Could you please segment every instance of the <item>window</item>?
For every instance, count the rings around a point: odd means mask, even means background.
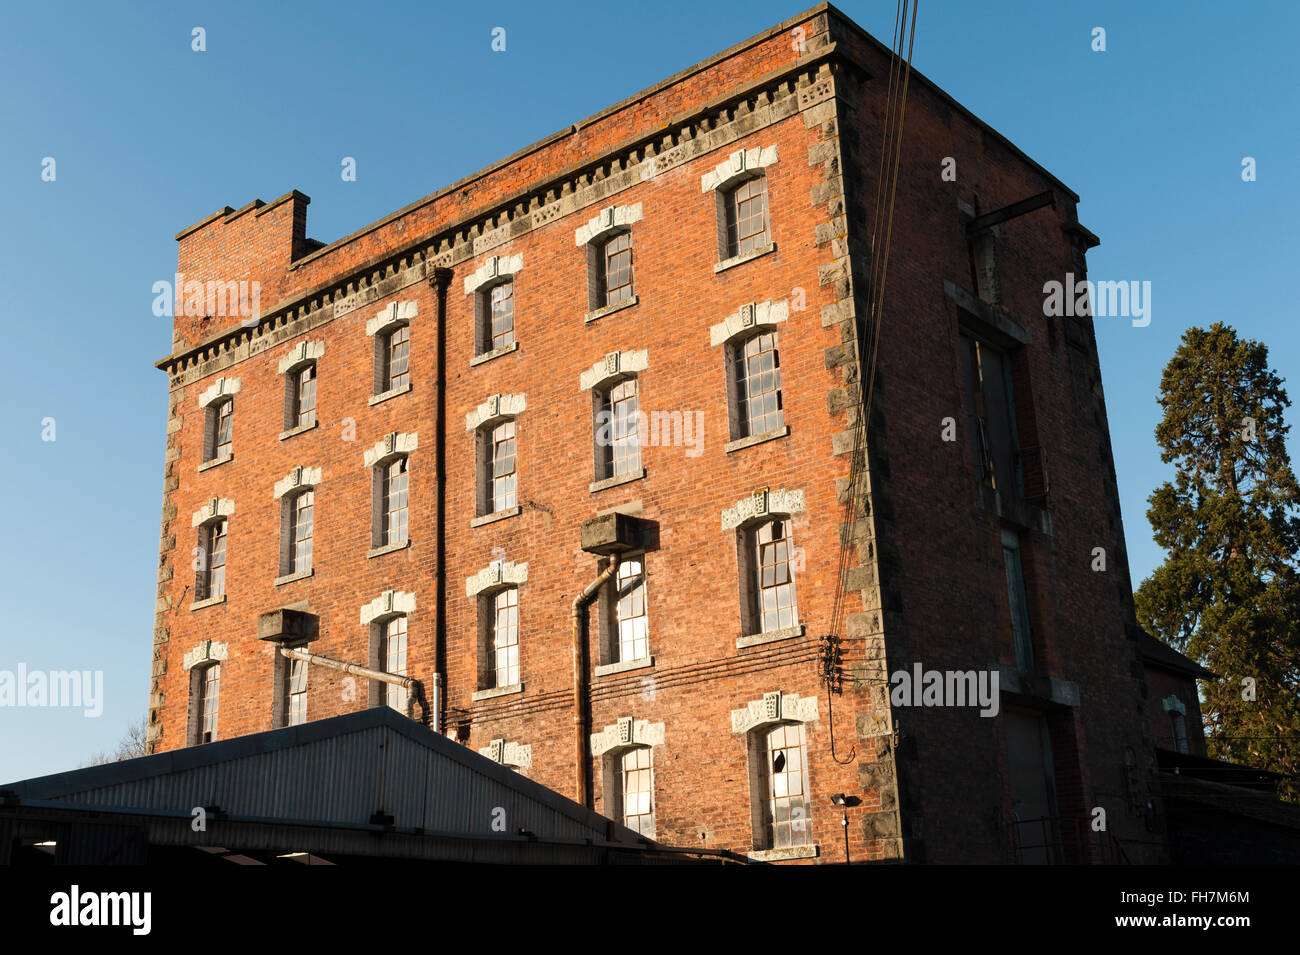
[[[230,456],[232,451],[233,417],[233,397],[209,404],[205,411],[205,420],[204,461],[208,462]]]
[[[616,234],[604,242],[600,251],[600,297],[598,307],[613,305],[631,298],[633,294],[632,241],[630,230]]]
[[[750,581],[748,625],[745,630],[750,634],[768,633],[795,627],[799,624],[791,563],[794,553],[790,522],[787,518],[777,518],[751,527],[744,534],[747,567]]]
[[[625,750],[617,756],[618,766],[614,796],[617,802],[612,814],[627,827],[650,839],[655,837],[653,797],[653,764],[652,749],[647,746],[639,746]]]
[[[810,805],[805,733],[803,723],[782,723],[757,730],[757,750],[763,830],[760,835],[761,849],[773,849],[811,844]]]
[[[379,395],[406,388],[410,385],[409,365],[410,329],[409,324],[399,324],[375,335],[375,370],[374,393]]]
[[[307,661],[287,658],[285,670],[286,683],[285,691],[287,710],[287,725],[292,726],[306,722],[306,702],[308,667]]]
[[[287,430],[310,427],[316,423],[316,364],[308,363],[291,372],[288,377],[288,405],[285,424]]]
[[[641,468],[637,382],[636,378],[626,378],[594,394],[596,409],[596,481],[629,475],[639,472]]]
[[[1027,596],[1018,534],[1005,530],[1001,534],[1008,595],[1017,668],[1020,673],[1030,674],[1034,673],[1034,661]]]
[[[1172,735],[1175,751],[1186,755],[1189,752],[1185,717],[1182,712],[1172,711],[1170,713]]]
[[[723,244],[723,258],[733,258],[768,246],[766,177],[761,175],[746,180],[730,190],[720,194],[725,224],[725,240]]]
[[[224,518],[200,526],[199,546],[201,550],[195,586],[197,600],[215,600],[225,596],[227,522]]]
[[[614,621],[617,627],[613,662],[620,662],[645,659],[649,656],[648,647],[648,626],[644,558],[639,556],[625,559],[620,562],[616,575],[615,590]]]
[[[504,281],[476,293],[475,305],[478,330],[476,337],[476,354],[482,354],[511,346],[515,343],[514,305],[514,281]]]
[[[479,517],[501,512],[517,505],[517,456],[516,423],[511,419],[480,431],[480,486]]]
[[[220,682],[220,664],[213,664],[199,671],[198,677],[200,690],[198,700],[198,742],[207,743],[217,739],[217,728]]]
[[[407,619],[405,615],[396,615],[381,624],[383,636],[381,651],[382,670],[386,673],[405,676],[407,672]],[[385,683],[385,704],[392,708],[405,713],[407,692],[403,686],[397,684]]]
[[[305,573],[311,570],[312,562],[313,515],[314,509],[314,491],[308,490],[297,495],[289,502],[290,512],[289,541],[289,563],[286,569],[288,573]]]
[[[223,457],[231,454],[233,423],[233,399],[221,403],[218,408],[217,417],[217,429],[215,457]]]
[[[1002,714],[1006,751],[1007,778],[1011,799],[1011,834],[1017,864],[1059,864],[1064,861],[1063,844],[1056,790],[1056,782],[1049,724],[1041,714],[1020,712],[1008,707]]]
[[[776,331],[755,335],[733,347],[733,378],[735,393],[736,412],[734,419],[733,438],[740,438],[762,435],[777,431],[784,426],[781,387],[781,375]]]
[[[963,368],[967,394],[968,415],[973,441],[975,475],[978,481],[985,483],[1002,493],[1023,496],[1024,488],[1016,426],[1015,399],[1012,387],[1010,362],[1005,354],[983,341],[964,333],[961,337]]]
[[[518,588],[511,587],[499,590],[488,598],[492,613],[490,632],[492,661],[491,668],[492,681],[490,687],[503,687],[512,686],[520,682],[518,621]]]
[[[405,542],[408,538],[408,483],[409,479],[408,460],[407,456],[399,456],[375,468],[379,502],[376,547],[395,545]]]

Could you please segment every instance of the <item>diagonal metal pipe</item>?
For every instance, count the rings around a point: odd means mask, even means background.
[[[573,632],[574,731],[575,735],[575,801],[587,808],[592,808],[586,776],[588,760],[588,745],[587,726],[589,719],[589,696],[587,686],[587,672],[586,659],[588,615],[585,609],[603,585],[613,578],[620,564],[619,553],[613,553],[608,566],[574,598],[572,608]]]
[[[414,700],[423,696],[423,688],[420,681],[412,677],[393,674],[363,666],[313,654],[300,648],[292,648],[280,647],[280,653],[286,658],[300,660],[312,665],[321,666],[353,675],[404,687],[407,691],[406,715],[413,720]]]

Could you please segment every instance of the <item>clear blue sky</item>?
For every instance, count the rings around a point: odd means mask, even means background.
[[[299,189],[312,197],[307,234],[329,242],[804,9],[799,2],[605,4],[597,15],[560,3],[10,4],[0,31],[0,258],[4,347],[0,352],[0,446],[8,450],[0,491],[0,668],[103,670],[104,715],[88,720],[79,711],[0,708],[0,782],[72,768],[97,751],[111,749],[147,706],[166,411],[166,377],[151,366],[170,349],[170,320],[152,315],[152,285],[176,270],[175,232],[220,208]],[[1144,329],[1114,318],[1097,322],[1102,367],[1135,584],[1161,560],[1145,518],[1146,496],[1167,474],[1153,441],[1159,375],[1185,327],[1223,320],[1270,345],[1272,363],[1300,400],[1300,313],[1295,284],[1300,214],[1300,13],[1292,2],[1092,2],[924,0],[918,23],[914,65],[1081,194],[1080,219],[1104,240],[1088,257],[1092,277],[1152,281],[1152,323]],[[889,43],[894,2],[846,0],[840,8]],[[1242,157],[1257,158],[1258,182],[1241,182]],[[507,52],[491,52],[491,30],[506,27]],[[1107,52],[1089,49],[1094,26],[1107,29]],[[344,155],[357,159],[356,182],[339,177]],[[205,28],[207,52],[191,51],[191,29]],[[40,180],[44,156],[57,160],[55,182]],[[56,441],[40,440],[45,417],[56,418]]]

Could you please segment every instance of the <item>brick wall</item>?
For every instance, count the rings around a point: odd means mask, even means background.
[[[656,838],[672,844],[749,851],[753,846],[746,736],[732,732],[733,713],[776,690],[805,699],[813,832],[823,862],[843,860],[843,834],[831,794],[858,794],[848,835],[853,859],[1002,861],[1008,810],[998,721],[962,709],[890,710],[880,693],[886,672],[920,661],[928,668],[1014,666],[997,523],[970,485],[970,439],[939,441],[942,417],[964,423],[955,308],[943,282],[972,286],[959,201],[986,211],[1051,188],[1058,205],[999,227],[996,256],[1003,304],[1035,337],[1020,374],[1036,431],[1051,451],[1051,531],[1023,537],[1043,671],[1079,687],[1072,710],[1025,686],[1022,704],[1052,708],[1070,725],[1064,808],[1075,814],[1118,790],[1125,746],[1142,746],[1141,706],[1124,624],[1133,614],[1091,328],[1077,329],[1078,349],[1041,319],[1041,283],[1070,266],[1074,195],[921,80],[913,78],[868,458],[870,501],[846,526],[844,498],[861,377],[854,331],[865,312],[869,217],[885,103],[886,53],[824,5],[320,250],[305,239],[305,196],[217,215],[180,235],[179,267],[188,278],[262,282],[261,324],[178,317],[175,353],[161,363],[171,381],[151,719],[155,752],[184,746],[189,682],[181,658],[205,639],[223,642],[220,737],[272,728],[274,646],[256,639],[256,616],[289,605],[320,617],[314,653],[366,664],[370,638],[359,611],[388,588],[413,593],[406,672],[446,686],[445,729],[478,750],[497,738],[531,747],[530,777],[573,795],[571,601],[600,568],[578,545],[582,521],[617,508],[658,523],[658,541],[646,556],[651,667],[591,678],[591,733],[628,718],[664,729],[654,750]],[[804,508],[793,516],[801,636],[742,649],[735,532],[723,530],[721,513],[761,487],[802,491]],[[641,410],[702,414],[703,448],[642,447],[643,478],[593,493],[591,399],[579,376],[609,352],[647,351],[638,385]],[[786,436],[729,453],[724,349],[710,344],[709,329],[748,302],[789,302],[779,333]],[[519,595],[522,693],[477,701],[477,613],[463,580],[497,559],[529,564]],[[772,251],[718,273],[714,199],[700,179],[738,150],[774,148],[779,160],[766,168]],[[475,452],[464,418],[493,393],[527,396],[517,421],[519,514],[475,527]],[[605,206],[642,204],[633,232],[636,304],[588,322],[587,260],[573,234]],[[363,453],[390,432],[419,434],[410,462],[410,547],[370,558],[371,488]],[[435,637],[436,297],[428,282],[435,267],[452,269],[446,320],[447,644],[440,662]],[[462,282],[492,256],[521,256],[514,292],[517,350],[472,366],[474,305]],[[296,466],[316,467],[313,576],[276,587],[280,510],[272,488]],[[213,497],[231,500],[226,602],[193,611],[192,514]],[[365,323],[394,302],[411,303],[411,391],[371,406],[373,345]],[[277,363],[301,341],[319,342],[317,428],[282,440],[284,388]],[[221,376],[238,376],[232,461],[200,471],[204,430],[197,396]],[[851,540],[844,694],[828,696],[817,667],[818,640],[831,629],[842,532]],[[312,667],[307,718],[324,718],[368,705],[364,685],[348,699],[342,675]],[[1090,572],[1091,547],[1108,547],[1111,572]],[[599,759],[590,768],[596,808],[606,805]],[[958,182],[940,182],[939,162],[958,156]]]

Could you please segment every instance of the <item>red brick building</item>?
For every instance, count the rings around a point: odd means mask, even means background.
[[[1134,861],[1159,857],[1159,836],[1146,828],[1151,742],[1092,320],[1044,317],[1043,283],[1086,274],[1085,252],[1097,240],[1077,222],[1074,193],[920,75],[910,75],[883,319],[875,359],[865,347],[874,204],[890,86],[891,52],[825,3],[327,246],[306,237],[306,195],[224,209],[178,234],[181,302],[166,370],[170,394],[150,735],[156,753],[379,705],[407,706],[403,687],[283,655],[280,646],[415,679],[415,716],[482,753],[671,845],[753,852],[766,859],[941,861],[1100,861],[1117,841]],[[968,705],[890,705],[889,676],[916,668],[1001,681],[996,716]],[[634,548],[612,561],[583,544],[593,518],[613,513],[636,517]],[[230,315],[208,288],[259,282],[260,316]],[[870,424],[861,442],[862,383],[875,368]]]

